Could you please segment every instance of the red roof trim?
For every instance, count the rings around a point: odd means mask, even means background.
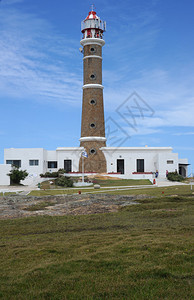
[[[153,174],[153,172],[132,172],[132,174]]]

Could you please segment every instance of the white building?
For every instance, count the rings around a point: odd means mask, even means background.
[[[107,173],[111,176],[115,176],[123,178],[136,179],[144,179],[146,178],[152,180],[153,174],[158,170],[159,174],[159,178],[166,178],[166,170],[173,173],[176,169],[182,176],[187,176],[187,167],[188,163],[187,159],[179,159],[177,153],[173,153],[171,147],[120,147],[116,148],[110,147],[101,148],[106,158],[107,166]],[[12,148],[4,150],[4,165],[0,165],[0,183],[5,185],[9,183],[9,177],[6,175],[11,168],[11,164],[17,165],[19,167],[23,170],[27,170],[29,174],[28,178],[23,182],[26,184],[32,183],[34,181],[38,182],[40,173],[50,172],[54,172],[61,168],[66,170],[66,172],[72,175],[79,175],[79,162],[81,154],[84,149],[83,147],[76,147],[68,148],[58,148],[54,151],[48,151],[42,148],[20,149]],[[84,158],[86,164],[88,158]]]

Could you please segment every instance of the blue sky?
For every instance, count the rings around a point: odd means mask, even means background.
[[[107,31],[104,36],[106,44],[103,48],[103,74],[105,117],[107,121],[114,120],[120,130],[120,135],[125,134],[128,138],[123,140],[122,146],[169,146],[173,147],[174,152],[178,152],[180,158],[188,158],[194,169],[194,32],[194,2],[190,0],[135,0],[124,1],[96,0],[95,5],[97,13],[107,24]],[[42,147],[51,151],[58,147],[79,146],[81,127],[82,77],[82,55],[79,51],[81,34],[80,29],[80,23],[87,16],[92,3],[88,1],[12,0],[0,0],[0,106],[1,110],[0,125],[0,163],[3,163],[3,148],[17,148]],[[138,95],[139,101],[153,112],[142,115],[137,113],[131,121],[135,122],[135,129],[117,112],[127,98],[133,108],[133,99],[129,96],[135,91]]]

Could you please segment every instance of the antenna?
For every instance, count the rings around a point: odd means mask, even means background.
[[[93,3],[91,6],[92,11],[94,11],[95,5]]]

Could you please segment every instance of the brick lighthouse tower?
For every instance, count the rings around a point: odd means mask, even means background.
[[[103,96],[102,73],[102,46],[106,43],[103,39],[103,33],[106,28],[106,23],[101,20],[93,9],[89,13],[87,17],[82,23],[82,29],[83,37],[80,42],[83,47],[83,90],[82,113],[81,135],[80,142],[80,146],[85,148],[89,157],[85,161],[85,172],[93,172],[102,173],[106,172],[106,160],[104,155],[100,148],[106,146],[104,114]],[[81,159],[80,161],[80,171],[81,169]]]

